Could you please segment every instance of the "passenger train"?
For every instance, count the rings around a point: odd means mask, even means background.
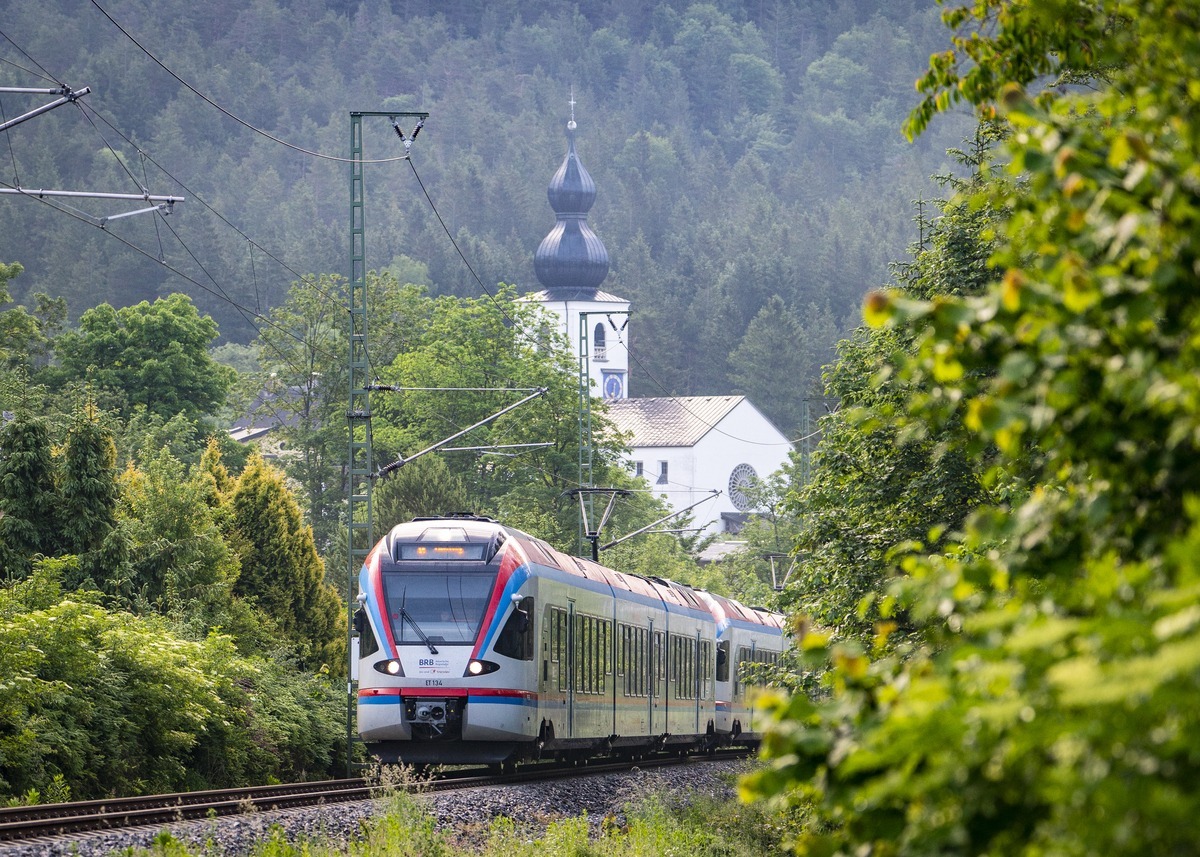
[[[578,759],[600,754],[636,756],[657,751],[688,751],[732,744],[753,746],[759,739],[760,717],[751,706],[746,664],[775,662],[785,645],[782,616],[667,580],[625,574],[561,552],[537,538],[487,518],[463,515],[417,519],[394,526],[369,554],[361,570],[355,625],[358,642],[358,732],[368,751],[385,763],[509,765],[536,758]]]

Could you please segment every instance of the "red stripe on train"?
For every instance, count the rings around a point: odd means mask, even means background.
[[[486,697],[503,697],[536,700],[539,695],[535,692],[515,689],[495,688],[480,688],[476,689],[424,687],[400,688],[391,687],[389,688],[363,688],[358,691],[359,698],[391,696],[434,697],[438,698],[471,696]]]

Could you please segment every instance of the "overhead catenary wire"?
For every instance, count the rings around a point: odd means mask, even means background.
[[[20,185],[19,172],[14,149],[12,145],[11,136],[6,133],[5,138],[7,143],[13,170],[13,179],[16,184]],[[7,113],[4,109],[2,100],[0,100],[0,121],[7,123]]]
[[[243,306],[227,296],[207,286],[177,267],[165,261],[161,262],[151,254],[136,244],[111,230],[104,229],[95,218],[79,210],[73,210],[50,199],[27,194],[41,203],[66,214],[71,217],[100,229],[122,244],[154,261],[181,278],[219,299],[230,303],[234,308],[250,314],[264,323],[277,329],[285,335],[295,340],[307,348],[314,347],[271,319]],[[315,349],[334,359],[341,359],[322,349]],[[292,361],[284,359],[293,370],[300,371]],[[0,185],[18,190],[8,183],[0,180]]]
[[[134,185],[138,187],[142,195],[150,199],[147,188],[148,180],[144,183],[135,176],[97,125],[95,120],[98,119],[119,136],[139,154],[143,162],[143,171],[145,171],[145,161],[148,160],[170,178],[189,192],[207,209],[216,215],[227,225],[249,240],[243,232],[196,194],[181,183],[144,151],[134,143],[113,124],[96,111],[92,110],[77,99],[73,103],[78,106],[85,119]],[[265,321],[270,321],[260,313],[242,306],[230,297],[215,278],[191,251],[180,235],[172,228],[168,226],[175,238],[213,283],[217,290],[216,292],[188,277],[183,272],[167,266],[156,219],[155,224],[156,236],[158,236],[160,252],[157,261],[215,296],[229,303],[238,311],[252,328],[261,336],[261,329],[251,321],[251,317],[257,317]],[[97,220],[81,210],[63,205],[50,205],[55,209],[102,228],[105,226],[105,220]],[[5,33],[0,33],[19,51],[45,73],[47,79],[59,83],[54,77],[11,38]],[[122,242],[150,258],[154,258],[151,254],[131,242],[117,236]],[[280,358],[294,369],[294,365],[282,352],[278,352]],[[20,193],[25,192],[18,184],[9,187]],[[16,171],[15,153],[13,153],[14,174]],[[11,137],[9,137],[9,143],[11,151]],[[293,336],[303,344],[307,344]],[[303,281],[303,276],[297,275]],[[281,260],[275,259],[282,265]]]
[[[350,308],[318,286],[313,278],[301,274],[255,241],[207,202],[202,196],[179,180],[149,154],[136,144],[115,125],[98,112],[87,107],[76,100],[86,120],[129,178],[139,189],[144,196],[147,192],[146,187],[149,183],[145,165],[147,160],[186,191],[206,209],[216,216],[226,225],[247,241],[250,248],[251,262],[255,287],[255,308],[251,309],[234,300],[221,285],[218,279],[201,261],[191,249],[178,231],[166,223],[171,234],[192,260],[212,283],[214,288],[209,287],[174,266],[167,263],[157,220],[155,222],[155,233],[158,238],[159,251],[158,258],[128,239],[107,231],[128,247],[145,256],[154,260],[185,280],[234,307],[248,324],[258,335],[261,342],[272,351],[297,374],[305,374],[305,370],[301,368],[268,337],[263,335],[263,330],[251,319],[256,319],[288,336],[310,351],[320,353],[331,359],[340,359],[330,353],[303,339],[272,321],[269,317],[263,314],[257,286],[257,270],[254,265],[253,251],[256,247],[285,269],[291,271],[301,284],[310,286],[323,297],[339,309],[349,314]],[[141,158],[143,165],[144,181],[140,181],[131,171],[101,130],[97,127],[96,120],[103,123],[137,152]],[[63,212],[76,219],[103,228],[104,222],[100,221],[79,209],[74,209],[63,204],[49,204],[43,197],[41,201],[53,209]],[[397,125],[396,129],[407,149],[411,147],[412,143],[425,123],[419,122],[410,137],[405,138],[402,131]],[[225,114],[232,116],[229,112],[194,89],[180,78],[180,83]],[[407,155],[402,158],[391,158],[368,161],[364,163],[386,163],[407,159]],[[14,166],[14,182],[17,178],[15,152],[11,151],[11,136],[9,142]],[[318,157],[322,154],[291,146],[305,154]],[[14,42],[18,50],[41,68],[39,64]],[[504,316],[519,329],[510,316],[497,304]],[[468,262],[467,266],[478,282],[482,283]],[[23,194],[22,189],[14,184],[12,189]],[[58,82],[47,72],[47,80]],[[325,158],[330,160],[349,161],[342,158]],[[288,145],[285,141],[270,137],[275,141]],[[428,192],[422,187],[428,200]],[[371,357],[367,354],[369,367]],[[157,60],[138,44],[153,59]],[[99,4],[94,4],[103,12]]]
[[[86,113],[90,113],[114,131],[133,149],[189,194],[190,198],[197,202],[250,244],[296,278],[301,283],[312,289],[348,314],[350,308],[316,284],[316,278],[309,274],[303,274],[256,241],[214,207],[200,194],[175,176],[160,163],[126,136],[102,115],[89,105],[76,101],[77,106]]]
[[[193,94],[222,114],[242,125],[248,129],[276,143],[303,154],[311,157],[338,162],[355,162],[355,159],[330,155],[295,145],[271,134],[242,119],[203,93],[168,66],[146,47],[130,32],[123,26],[96,0],[91,0],[93,6],[116,28],[152,61]],[[405,137],[402,130],[393,122],[395,129],[405,146],[406,152],[404,156],[371,160],[360,160],[356,162],[365,164],[392,163],[402,160],[408,160],[413,173],[430,207],[455,250],[474,279],[487,296],[491,299],[504,318],[520,332],[521,336],[531,342],[536,342],[521,325],[516,322],[492,292],[483,282],[469,262],[445,222],[432,199],[408,153],[409,148],[423,126],[423,122],[418,124],[412,133],[410,139]],[[819,431],[794,441],[778,442],[765,442],[736,436],[700,418],[682,401],[682,397],[678,397],[671,393],[657,377],[644,363],[634,350],[627,345],[627,351],[634,362],[651,382],[665,394],[673,398],[681,399],[680,405],[700,422],[718,433],[731,439],[753,445],[764,446],[775,446],[792,445],[815,436]],[[201,200],[202,204],[219,217],[228,225],[233,228],[249,242],[252,247],[257,246],[267,254],[271,254],[247,236],[209,205]],[[19,51],[44,72],[45,79],[58,81],[43,68],[19,46],[0,30],[0,35],[4,35]],[[236,303],[226,295],[217,295],[226,300],[244,314],[248,312],[260,318],[265,318],[257,310],[253,311]],[[170,175],[163,167],[147,155],[138,147],[138,152],[148,159],[166,174]],[[134,182],[138,184],[137,180],[119,157],[115,158]],[[305,282],[305,276],[292,271],[301,282]],[[220,288],[215,279],[205,270],[206,275]],[[172,231],[178,241],[186,248],[179,236]],[[257,327],[247,318],[248,323],[258,332]],[[281,260],[271,256],[276,261],[287,268]],[[188,190],[193,196],[197,196],[194,191]],[[161,249],[159,263],[164,263],[161,258]],[[256,304],[259,303],[257,299],[257,288],[256,291]],[[146,255],[145,251],[137,248],[141,252]],[[105,145],[111,148],[105,139]],[[76,101],[80,106],[83,110],[83,105]],[[15,171],[15,156],[14,158],[14,173]],[[116,127],[106,122],[111,127]],[[618,331],[618,341],[620,336]]]
[[[253,266],[253,249],[257,248],[287,271],[295,276],[301,284],[311,288],[323,298],[348,316],[349,308],[335,297],[317,285],[314,277],[301,273],[258,243],[211,205],[198,193],[178,179],[95,109],[76,101],[91,125],[96,126],[91,116],[103,123],[134,149],[143,160],[151,163],[172,181],[189,193],[193,199],[246,241],[251,249]],[[254,277],[256,306],[254,311],[242,306],[227,295],[212,274],[208,272],[191,251],[178,233],[172,228],[172,233],[197,264],[221,291],[221,297],[237,309],[247,323],[258,335],[261,342],[295,372],[302,375],[307,373],[300,368],[269,339],[263,336],[262,329],[252,321],[251,316],[268,322],[270,317],[263,314],[257,287],[257,269],[254,270]],[[332,358],[331,354],[284,330],[306,348],[311,348]],[[165,257],[161,253],[161,243],[160,239],[160,256],[156,261],[165,262]],[[270,322],[271,326],[283,330],[278,324]],[[115,157],[116,152],[109,146]]]
[[[61,86],[63,85],[62,81],[56,78],[2,30],[0,30],[0,37],[2,37],[7,41],[30,62],[38,68],[37,72],[24,68],[8,60],[4,60],[7,64],[12,65],[24,72]]]
[[[253,132],[283,146],[311,157],[342,163],[354,163],[355,159],[332,155],[304,148],[277,137],[245,120],[230,111],[206,95],[174,71],[148,49],[95,0],[91,0],[92,4],[114,26],[152,61],[193,94],[222,114]],[[397,157],[368,161],[357,161],[361,163],[391,163],[405,159],[406,155]]]

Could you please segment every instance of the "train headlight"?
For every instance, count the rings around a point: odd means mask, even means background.
[[[401,662],[397,659],[389,659],[374,663],[374,669],[389,676],[403,676],[404,674]]]
[[[495,663],[477,659],[473,659],[468,662],[464,677],[472,677],[482,675],[493,672],[499,669],[499,665]]]

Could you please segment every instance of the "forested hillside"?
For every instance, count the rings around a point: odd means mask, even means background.
[[[348,272],[350,110],[429,111],[411,159],[367,167],[367,267],[395,269],[439,294],[475,297],[502,281],[533,290],[532,253],[554,222],[544,191],[565,150],[563,127],[574,92],[580,155],[600,190],[589,220],[609,250],[613,267],[604,288],[635,302],[633,395],[748,392],[790,431],[838,336],[855,322],[862,294],[887,279],[887,267],[915,237],[913,200],[937,195],[929,176],[944,168],[944,150],[966,135],[967,120],[948,122],[911,145],[897,131],[940,30],[933,0],[770,0],[766,2],[412,2],[107,0],[99,3],[7,4],[0,42],[0,85],[91,87],[83,99],[15,126],[5,134],[0,186],[183,195],[168,218],[141,214],[97,226],[95,219],[143,207],[144,203],[0,197],[0,261],[20,262],[26,270],[9,284],[15,300],[32,308],[35,292],[66,298],[71,320],[103,300],[122,307],[182,290],[219,323],[221,341],[248,343],[302,275]],[[404,149],[383,117],[365,126],[365,159],[396,158]],[[53,99],[49,96],[4,94],[0,104],[7,120]],[[780,372],[777,340],[797,343]]]

